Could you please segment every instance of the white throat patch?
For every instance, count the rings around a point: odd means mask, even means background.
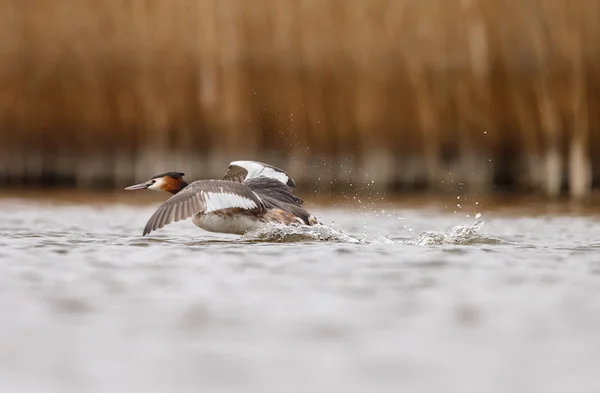
[[[149,190],[158,191],[162,191],[162,187],[165,183],[165,182],[164,178],[159,178],[155,179],[152,179],[156,182],[148,187]]]

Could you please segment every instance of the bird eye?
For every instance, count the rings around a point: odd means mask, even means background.
[[[155,184],[156,182],[157,181],[153,179],[151,182],[151,184]]]

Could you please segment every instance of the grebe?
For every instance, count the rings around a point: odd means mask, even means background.
[[[233,161],[230,165],[222,180],[198,180],[189,184],[183,179],[184,173],[178,172],[169,172],[154,176],[145,182],[127,187],[125,190],[143,190],[166,191],[174,195],[161,205],[147,222],[143,232],[144,236],[171,223],[192,217],[192,223],[206,231],[241,235],[249,231],[262,228],[272,223],[291,225],[313,225],[319,223],[316,218],[302,208],[303,200],[292,194],[292,190],[296,185],[293,179],[282,169],[256,161]]]

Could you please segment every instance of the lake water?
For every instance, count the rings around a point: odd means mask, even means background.
[[[327,226],[316,228],[278,228],[242,237],[207,233],[196,228],[188,220],[141,238],[143,226],[157,205],[3,198],[0,202],[0,385],[5,392],[81,393],[226,392],[474,392],[563,392],[600,392],[600,217],[595,213],[573,214],[528,209],[487,209],[479,204],[467,212],[443,202],[418,206],[390,205],[311,208]]]

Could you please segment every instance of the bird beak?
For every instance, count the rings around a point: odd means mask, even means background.
[[[143,183],[142,183],[130,186],[125,188],[125,190],[140,190],[147,189],[150,185],[150,184],[145,182]]]

